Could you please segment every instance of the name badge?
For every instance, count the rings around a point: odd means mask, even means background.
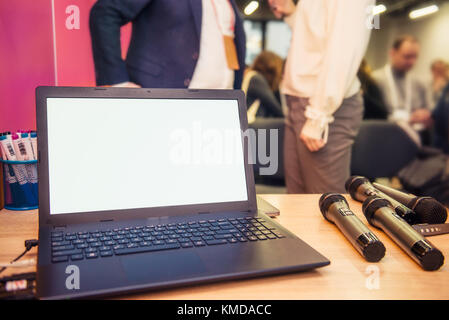
[[[224,45],[226,56],[228,68],[232,70],[239,70],[239,64],[238,60],[236,47],[235,44],[234,37],[226,35],[223,35]]]

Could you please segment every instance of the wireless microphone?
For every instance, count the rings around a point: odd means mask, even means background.
[[[395,242],[416,262],[426,271],[432,271],[437,270],[444,264],[444,256],[439,250],[414,229],[392,209],[388,200],[375,196],[370,196],[363,203],[362,209],[365,216],[371,225],[381,229]]]
[[[358,252],[369,262],[378,262],[385,256],[385,248],[383,244],[359,219],[350,209],[346,200],[342,195],[334,193],[327,193],[322,195],[319,201],[319,207],[325,219],[335,224],[344,235],[351,243]]]
[[[351,196],[355,200],[361,202],[365,201],[369,196],[375,195],[381,198],[388,200],[390,207],[394,209],[396,213],[410,224],[422,223],[427,221],[421,221],[416,213],[412,210],[406,206],[399,202],[382,192],[375,188],[367,178],[359,176],[352,176],[346,181],[345,186],[346,190]]]
[[[401,203],[409,208],[415,212],[418,216],[421,222],[424,222],[430,224],[441,224],[445,222],[447,218],[447,211],[446,207],[432,197],[418,197],[412,194],[408,194],[383,185],[377,183],[373,183],[374,187],[380,191]]]

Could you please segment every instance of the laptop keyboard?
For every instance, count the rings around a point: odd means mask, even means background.
[[[90,232],[65,233],[56,231],[51,233],[52,263],[90,259],[156,251],[219,245],[230,245],[243,242],[249,242],[273,240],[286,237],[262,218],[245,217],[243,218],[235,218],[215,220],[205,220],[194,222],[159,225],[137,226]]]

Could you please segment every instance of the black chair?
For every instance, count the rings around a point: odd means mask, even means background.
[[[395,123],[382,120],[367,120],[362,122],[361,128],[353,146],[352,154],[351,171],[352,175],[359,175],[364,176],[371,180],[378,178],[390,178],[396,175],[399,171],[416,157],[419,147],[406,131]]]
[[[257,118],[256,121],[249,125],[249,129],[254,129],[255,135],[255,141],[250,141],[255,145],[256,155],[253,166],[256,183],[260,185],[275,186],[285,187],[283,150],[284,132],[284,118]],[[278,147],[276,151],[277,155],[278,164],[276,172],[271,175],[261,175],[260,172],[261,168],[268,167],[269,165],[261,163],[259,157],[257,156],[261,147],[265,148],[266,153],[270,156],[270,147],[273,142],[277,143]],[[277,141],[270,141],[270,137],[269,130],[276,129],[278,133],[278,137]],[[259,133],[265,135],[265,144],[260,140]],[[264,132],[260,132],[260,130],[267,130]]]

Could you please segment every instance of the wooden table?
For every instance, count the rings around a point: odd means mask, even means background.
[[[330,265],[316,270],[300,273],[247,280],[233,281],[189,287],[121,297],[127,299],[263,299],[424,299],[449,299],[449,261],[440,270],[433,272],[425,272],[381,231],[371,228],[384,244],[387,250],[386,255],[379,263],[368,263],[357,253],[336,227],[323,219],[318,207],[319,195],[261,195],[264,199],[270,202],[281,210],[281,216],[275,219],[332,261]],[[25,239],[37,238],[38,221],[37,210],[25,212],[14,212],[3,209],[0,213],[0,261],[10,261],[23,251]],[[429,238],[445,255],[449,256],[449,234]],[[365,223],[366,221],[361,211],[361,204],[348,198],[351,208]],[[15,272],[32,272],[34,268],[6,270],[2,275],[6,275]],[[36,258],[37,249],[33,248],[24,258]]]

